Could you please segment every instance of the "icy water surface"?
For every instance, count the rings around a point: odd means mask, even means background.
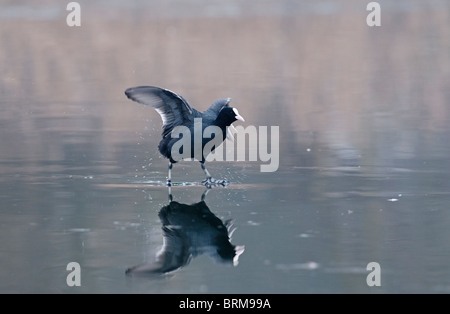
[[[450,65],[449,3],[445,1],[379,1],[383,11],[381,28],[367,27],[365,5],[352,1],[262,1],[232,1],[226,4],[213,1],[82,1],[82,27],[67,27],[65,6],[54,1],[39,0],[30,5],[28,1],[0,1],[0,292],[49,293],[355,293],[450,292],[450,147],[449,143]],[[274,173],[260,173],[260,162],[212,162],[207,165],[214,177],[230,179],[229,187],[212,189],[199,206],[204,188],[198,184],[204,176],[197,162],[185,162],[174,166],[173,204],[169,204],[166,185],[167,163],[157,152],[161,122],[157,112],[126,99],[124,89],[139,85],[160,85],[182,94],[196,109],[203,110],[216,99],[230,96],[249,126],[280,126],[280,168]],[[181,224],[186,232],[176,234],[179,248],[188,235],[192,257],[185,256],[178,261],[180,268],[169,275],[125,276],[127,268],[147,263],[159,268],[156,257],[164,253],[163,237],[180,230]],[[210,240],[223,231],[229,232],[231,245],[240,248],[235,264],[225,261],[215,252]],[[66,264],[77,261],[81,267],[81,287],[68,287]],[[369,287],[366,282],[369,262],[378,262],[381,268],[381,287]],[[189,208],[174,226],[167,223],[172,208]]]

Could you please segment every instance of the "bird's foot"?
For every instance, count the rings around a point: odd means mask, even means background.
[[[211,177],[208,177],[202,181],[202,184],[207,188],[220,187],[224,187],[230,184],[228,180],[217,180]]]

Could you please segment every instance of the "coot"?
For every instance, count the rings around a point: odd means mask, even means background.
[[[168,176],[167,184],[171,187],[171,172],[173,164],[181,160],[180,156],[194,158],[199,161],[206,176],[202,183],[208,187],[215,185],[226,185],[229,183],[225,180],[216,180],[212,178],[204,163],[209,151],[204,152],[205,145],[213,140],[222,142],[226,137],[227,129],[235,120],[245,121],[243,117],[239,114],[238,110],[229,106],[231,99],[229,98],[217,99],[205,112],[200,112],[190,106],[190,104],[181,96],[169,90],[152,86],[140,86],[127,89],[125,93],[128,98],[139,103],[153,107],[161,116],[163,123],[162,139],[158,147],[161,154],[165,157],[169,159]],[[191,147],[180,146],[177,142],[183,139],[178,132],[174,137],[171,131],[178,131],[181,129],[175,127],[186,127],[183,129],[189,131]],[[215,132],[211,138],[204,138],[203,133],[206,128],[211,126],[216,127],[219,132]],[[198,136],[200,132],[201,146],[198,142]],[[216,138],[220,132],[223,138]],[[176,149],[172,151],[174,144]],[[187,152],[182,150],[187,148]]]

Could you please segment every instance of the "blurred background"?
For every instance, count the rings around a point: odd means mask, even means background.
[[[450,130],[450,3],[444,0],[422,1],[409,0],[381,1],[381,27],[367,27],[367,2],[350,0],[296,1],[242,0],[220,1],[189,0],[77,1],[81,6],[81,27],[69,27],[66,23],[68,1],[42,0],[0,0],[0,293],[331,293],[385,293],[450,292],[450,172],[448,135]],[[196,109],[205,110],[216,98],[229,97],[250,126],[280,126],[280,168],[275,173],[260,173],[260,162],[212,162],[207,165],[214,177],[230,179],[229,187],[211,190],[205,204],[221,221],[232,220],[235,230],[231,243],[246,246],[236,267],[215,262],[202,254],[174,274],[146,278],[125,277],[126,268],[154,260],[164,241],[158,211],[168,204],[166,187],[167,163],[157,151],[162,121],[155,111],[126,99],[124,89],[142,84],[167,88],[185,97]],[[186,204],[199,202],[204,189],[196,183],[204,178],[198,163],[186,162],[174,166],[174,200]],[[81,287],[66,286],[66,264],[77,261],[82,268]],[[367,263],[378,262],[381,267],[381,287],[367,287]]]

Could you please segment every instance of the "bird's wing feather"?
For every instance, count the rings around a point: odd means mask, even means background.
[[[189,251],[190,247],[185,236],[184,236],[178,232],[177,226],[162,226],[163,234],[163,245],[160,251],[157,253],[156,260],[152,262],[135,266],[128,269],[126,273],[135,275],[142,274],[162,274],[174,271],[186,265],[190,262],[192,255]]]
[[[151,86],[141,86],[127,89],[125,93],[128,98],[139,103],[153,107],[161,116],[163,123],[163,131],[162,136],[165,137],[171,132],[174,127],[193,121],[193,109],[183,97],[169,90]]]
[[[229,103],[231,102],[231,98],[223,98],[215,101],[203,114],[205,116],[212,119],[216,119],[220,111],[225,107],[229,107]]]

